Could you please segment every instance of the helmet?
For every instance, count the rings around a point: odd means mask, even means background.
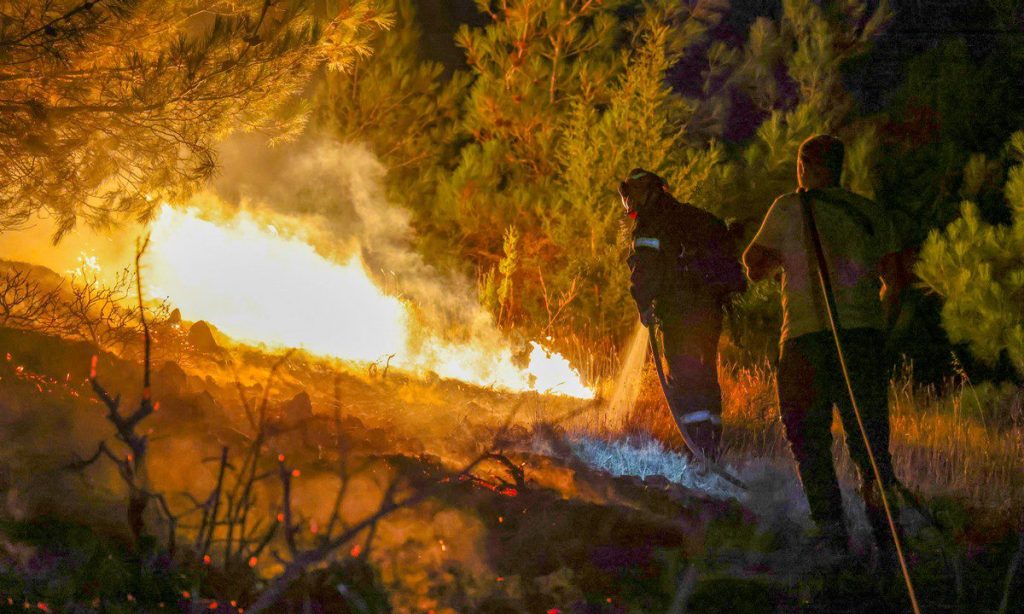
[[[664,179],[655,173],[640,168],[636,168],[629,172],[629,176],[619,184],[618,191],[623,205],[628,216],[634,219],[638,216],[638,210],[650,202],[652,195],[667,192],[667,185]]]

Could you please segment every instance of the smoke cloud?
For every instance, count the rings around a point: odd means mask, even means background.
[[[394,358],[396,367],[513,390],[535,389],[588,398],[594,394],[565,359],[533,343],[512,343],[494,324],[492,316],[480,305],[474,282],[462,273],[438,271],[416,249],[416,235],[410,211],[387,199],[386,169],[364,145],[338,143],[309,135],[285,146],[269,147],[267,140],[250,135],[232,138],[222,146],[220,174],[188,202],[162,205],[149,228],[128,224],[111,234],[80,230],[65,239],[64,248],[93,257],[108,279],[133,261],[135,238],[151,231],[153,240],[144,262],[143,282],[151,297],[170,300],[186,320],[207,320],[235,339],[278,347],[298,347],[348,360],[373,361]],[[41,263],[63,273],[77,266],[66,251],[58,258],[44,234],[38,233],[24,237],[20,260]]]
[[[416,236],[409,211],[387,199],[384,185],[386,169],[366,146],[310,137],[272,148],[265,137],[242,135],[227,140],[220,150],[220,170],[205,192],[196,195],[189,203],[170,203],[175,206],[194,205],[213,220],[242,210],[265,223],[289,227],[311,242],[323,256],[341,263],[357,252],[382,290],[408,301],[424,331],[447,340],[498,344],[501,335],[493,329],[491,316],[477,303],[475,286],[465,276],[442,272],[429,265],[414,247]],[[41,264],[63,275],[81,266],[84,259],[93,259],[108,276],[131,264],[136,238],[146,233],[146,227],[131,221],[100,230],[80,225],[56,245],[52,244],[54,221],[38,216],[24,229],[0,233],[0,258]]]
[[[211,192],[229,205],[253,211],[270,211],[302,220],[304,228],[317,228],[316,245],[323,255],[341,261],[358,252],[379,285],[386,291],[408,301],[423,328],[450,341],[472,341],[485,344],[500,343],[500,336],[493,326],[491,316],[477,303],[475,287],[463,276],[442,272],[431,266],[415,248],[415,232],[409,210],[389,201],[385,188],[386,169],[364,145],[309,138],[282,147],[270,148],[252,136],[231,139],[223,148],[221,159],[223,171],[213,183]]]

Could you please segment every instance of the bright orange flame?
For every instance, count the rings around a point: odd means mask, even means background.
[[[533,343],[528,368],[516,367],[510,346],[481,343],[451,343],[435,337],[424,343],[412,343],[411,317],[406,303],[381,291],[366,273],[364,264],[357,254],[341,264],[324,257],[308,242],[297,236],[288,236],[242,212],[223,224],[202,219],[196,209],[180,210],[165,204],[153,225],[147,280],[154,295],[168,297],[188,318],[208,320],[232,338],[277,347],[301,347],[313,353],[369,363],[393,355],[392,365],[406,370],[434,372],[443,377],[516,391],[533,390],[589,399],[595,396],[565,358]]]

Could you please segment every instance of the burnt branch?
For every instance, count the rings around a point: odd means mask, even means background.
[[[143,241],[137,242],[135,258],[135,275],[137,295],[137,301],[139,313],[139,319],[143,331],[144,339],[144,398],[148,400],[150,395],[151,353],[151,339],[149,326],[146,318],[143,297],[141,277],[140,271],[141,267],[140,261],[142,256],[149,244],[150,238],[148,234]]]
[[[513,483],[516,488],[521,491],[526,488],[524,467],[515,465],[506,455],[498,453],[488,453],[481,456],[481,462],[488,460],[493,460],[498,462],[506,467],[513,479]],[[475,479],[480,479],[466,472],[465,476]],[[502,486],[510,486],[511,484],[502,480]]]
[[[202,505],[203,513],[200,529],[197,533],[196,542],[196,549],[201,557],[209,553],[214,536],[214,532],[220,507],[222,491],[224,483],[225,473],[229,465],[228,460],[229,448],[223,445],[220,458],[217,480],[213,491]]]
[[[123,481],[128,489],[128,519],[129,529],[136,545],[146,533],[145,516],[150,501],[156,500],[160,510],[169,524],[168,548],[173,553],[176,542],[177,520],[163,495],[150,490],[146,468],[146,458],[148,447],[148,435],[137,432],[137,426],[154,411],[149,384],[151,339],[146,325],[142,300],[141,281],[137,281],[139,304],[136,308],[143,325],[145,352],[144,357],[144,386],[138,407],[128,415],[121,412],[121,395],[112,396],[99,381],[97,377],[98,356],[94,356],[90,367],[89,380],[93,391],[107,409],[107,420],[114,426],[115,436],[128,450],[123,458],[112,450],[105,441],[100,443],[96,453],[88,459],[72,463],[70,468],[82,470],[104,457],[115,464]],[[140,262],[149,238],[137,245],[135,264],[135,278],[140,279]]]
[[[282,499],[282,510],[284,530],[284,535],[287,546],[293,557],[298,556],[299,552],[295,539],[296,526],[293,520],[293,515],[291,501],[291,471],[285,464],[283,457],[279,459],[280,471],[280,478],[283,492]]]
[[[285,565],[285,570],[271,581],[247,611],[254,613],[266,611],[274,606],[284,593],[288,586],[307,570],[332,558],[338,550],[364,532],[368,532],[366,545],[362,549],[364,555],[369,549],[375,527],[380,522],[399,510],[411,508],[448,486],[450,480],[440,480],[419,488],[399,500],[395,496],[402,485],[401,480],[395,479],[390,482],[376,511],[364,519],[341,531],[337,535],[325,534],[318,540],[315,547],[299,551],[289,543],[292,556],[290,561],[281,560]],[[453,475],[467,476],[482,463],[498,455],[487,453],[477,457]],[[286,484],[290,483],[290,473],[281,461],[281,479]],[[289,498],[286,496],[283,502],[286,518],[292,514]]]
[[[84,470],[95,463],[102,457],[106,457],[120,469],[123,461],[114,454],[107,446],[105,442],[100,442],[95,453],[86,459],[80,459],[68,464],[65,468],[69,470],[78,471]],[[122,470],[122,477],[124,475]]]
[[[88,341],[107,351],[134,358],[137,353],[142,359],[139,341],[146,335],[152,324],[167,321],[170,309],[166,301],[144,307],[140,296],[132,300],[138,292],[141,280],[127,267],[109,280],[101,280],[96,271],[87,263],[66,277],[50,281],[32,269],[16,264],[4,266],[0,278],[0,326]],[[174,348],[174,330],[168,326],[159,328],[170,350]]]
[[[44,288],[38,280],[32,278],[29,270],[10,268],[0,278],[0,326],[50,333],[54,332],[58,318],[57,314],[63,280],[54,287],[49,289]]]
[[[236,371],[235,386],[252,432],[243,435],[249,440],[238,466],[229,461],[229,450],[227,446],[222,447],[220,456],[214,460],[218,461],[217,478],[213,489],[204,500],[188,495],[194,511],[202,514],[193,539],[195,554],[205,562],[216,549],[220,554],[221,563],[226,571],[251,567],[254,561],[280,533],[283,520],[274,518],[269,521],[254,515],[259,496],[258,485],[274,477],[276,472],[263,470],[266,445],[270,436],[268,425],[269,392],[281,368],[290,356],[289,352],[277,359],[268,373],[259,402],[255,406],[248,397]]]

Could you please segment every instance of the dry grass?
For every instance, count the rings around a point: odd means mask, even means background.
[[[906,483],[925,494],[959,497],[988,508],[1003,510],[1020,509],[1024,504],[1024,422],[1021,418],[1021,405],[1024,400],[1024,390],[989,386],[979,389],[967,383],[957,384],[943,394],[932,388],[915,387],[908,376],[893,380],[890,393],[891,418],[893,429],[893,450],[897,472]]]
[[[973,386],[966,382],[950,384],[940,389],[915,385],[911,372],[904,372],[893,378],[890,391],[892,434],[891,448],[898,474],[904,483],[922,495],[958,498],[974,505],[1000,511],[1024,509],[1024,391],[1011,386]],[[720,370],[723,404],[725,459],[738,466],[751,459],[771,459],[789,462],[791,458],[777,406],[773,369],[767,365],[750,368],[723,365]],[[678,450],[683,444],[650,364],[636,406],[616,424],[606,424],[604,434],[649,435]],[[838,472],[848,480],[854,476],[846,451],[837,446]],[[844,436],[837,418],[833,425],[834,437]]]

